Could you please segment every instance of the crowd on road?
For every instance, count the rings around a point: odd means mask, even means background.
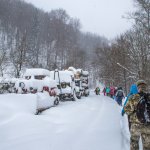
[[[139,150],[139,141],[141,137],[143,150],[150,150],[150,93],[148,93],[148,87],[147,83],[143,80],[138,80],[136,83],[131,85],[129,94],[128,94],[126,98],[122,87],[112,87],[114,86],[108,87],[104,87],[101,93],[105,94],[104,95],[104,96],[108,96],[112,98],[121,106],[122,106],[122,99],[125,98],[125,100],[121,113],[122,117],[124,117],[125,113],[128,117],[129,126],[130,136],[130,150]],[[100,90],[98,87],[95,90],[95,94],[97,91],[100,95]]]
[[[130,93],[128,95],[125,103],[122,110],[122,116],[124,116],[125,112],[128,116],[129,126],[131,136],[130,139],[130,149],[133,150],[139,150],[139,139],[141,138],[142,140],[143,150],[150,150],[150,95],[148,92],[148,88],[147,83],[143,80],[139,80],[135,83],[137,84],[133,84],[130,89]]]
[[[103,92],[104,96],[108,96],[114,99],[114,101],[115,99],[117,103],[121,106],[122,106],[122,101],[124,97],[125,99],[125,95],[122,87],[107,86],[103,88],[102,93],[99,87],[96,87],[95,91],[96,95],[100,95],[101,92],[102,94]]]

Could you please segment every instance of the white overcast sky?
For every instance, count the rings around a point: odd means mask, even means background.
[[[107,37],[109,39],[115,38],[119,34],[124,32],[131,27],[131,23],[127,20],[122,18],[122,16],[126,14],[127,12],[131,12],[133,9],[133,0],[24,0],[33,4],[37,7],[49,12],[53,9],[55,9],[62,8],[66,10],[69,15],[69,16],[80,19],[81,24],[82,26],[81,30],[84,31],[98,34],[99,35]]]

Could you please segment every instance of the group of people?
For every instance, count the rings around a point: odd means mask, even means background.
[[[130,150],[139,150],[139,142],[140,136],[142,141],[143,146],[143,150],[150,150],[150,93],[148,93],[148,88],[147,83],[143,80],[138,80],[136,83],[136,84],[131,85],[130,91],[126,99],[121,112],[122,116],[124,116],[125,112],[128,116],[129,125],[130,135],[131,133],[130,142]],[[110,87],[104,87],[103,91],[102,91],[104,94],[104,96],[109,96],[112,98],[114,98],[119,105],[122,106],[122,99],[125,98],[125,95],[123,91],[122,87],[120,87],[116,88],[112,86]],[[98,96],[100,93],[100,89],[98,86],[95,90],[95,92]]]
[[[147,83],[143,80],[138,80],[136,83],[136,84],[131,85],[130,91],[123,106],[121,114],[122,114],[123,117],[125,113],[128,115],[129,126],[130,134],[131,134],[130,141],[130,150],[139,150],[139,144],[140,136],[142,141],[143,146],[143,150],[150,150],[150,93],[148,93],[148,88]],[[112,98],[114,98],[119,105],[122,106],[122,99],[125,98],[125,95],[123,91],[122,87],[114,88],[116,87],[105,87],[102,92],[103,92],[105,96],[109,96]],[[100,94],[100,88],[98,87],[94,90],[99,94]]]
[[[122,100],[125,96],[124,91],[123,93],[123,88],[121,87],[116,87],[112,86],[108,87],[109,86],[105,87],[104,88],[103,90],[104,96],[108,96],[116,100],[117,103],[121,106],[122,106]]]
[[[107,87],[109,86],[105,87],[104,87],[102,91],[102,94],[103,92],[104,96],[108,96],[116,100],[117,103],[121,106],[122,106],[122,100],[125,96],[123,90],[123,88],[122,87],[118,87],[118,88],[113,86]],[[95,90],[96,95],[100,95],[101,90],[100,89],[99,87],[96,87]]]
[[[143,150],[150,150],[150,95],[147,91],[147,84],[144,80],[140,80],[135,83],[137,84],[133,84],[130,89],[130,93],[128,95],[123,107],[122,112],[122,116],[126,113],[128,116],[129,125],[130,135],[131,133],[130,142],[130,150],[139,150],[139,140],[141,136],[143,146]]]
[[[109,97],[113,98],[115,94],[117,89],[113,86],[108,87],[110,86],[106,86],[106,88],[105,86],[103,90],[104,96],[111,96]]]
[[[115,94],[115,87],[111,86],[112,87],[104,87],[104,90],[103,88],[102,92],[102,94],[103,92],[105,97],[106,95],[112,97],[112,99]],[[101,90],[100,89],[99,87],[96,87],[95,90],[96,95],[100,95]]]

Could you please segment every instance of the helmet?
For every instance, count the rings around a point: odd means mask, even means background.
[[[143,80],[138,80],[136,83],[137,87],[142,84],[147,85],[145,81]]]

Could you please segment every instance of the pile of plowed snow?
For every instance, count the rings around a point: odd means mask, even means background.
[[[5,95],[0,95],[0,115],[1,123],[4,122],[6,121],[4,120],[10,119],[17,114],[27,113],[34,114],[36,113],[37,103],[37,96],[33,94],[4,94]]]
[[[49,93],[39,93],[35,94],[6,94],[0,95],[0,117],[1,123],[6,122],[6,120],[8,120],[17,115],[24,114],[36,114],[36,113],[38,109],[47,108],[53,105],[54,99],[54,97],[51,97],[47,94]]]

